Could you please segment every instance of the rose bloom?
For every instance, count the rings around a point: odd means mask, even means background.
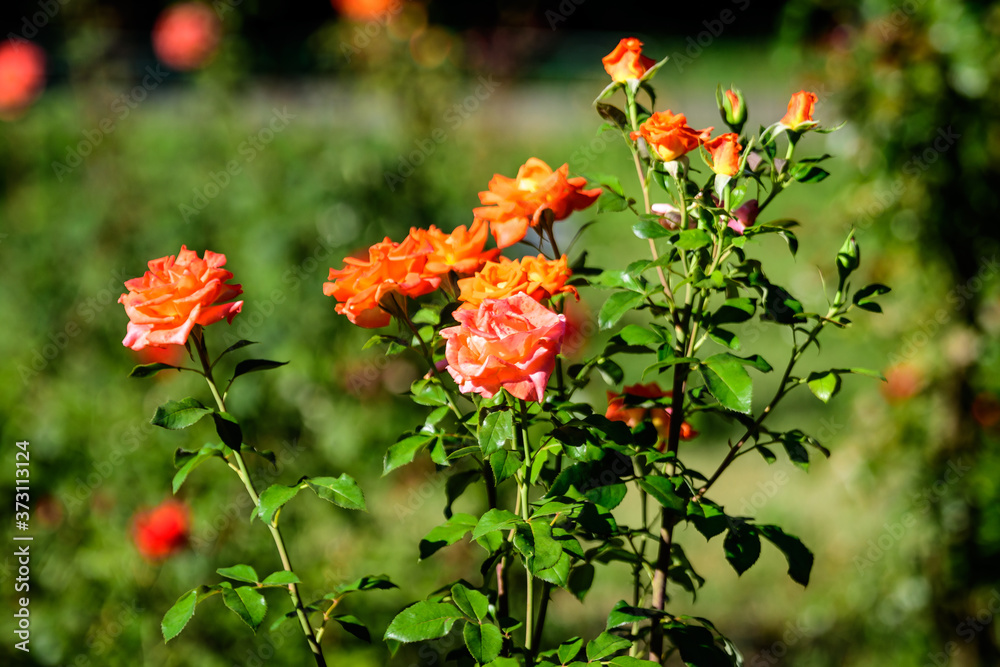
[[[533,157],[520,167],[515,178],[509,178],[497,173],[490,181],[488,190],[479,193],[480,202],[485,206],[474,208],[475,217],[488,221],[499,248],[511,246],[523,239],[529,226],[538,226],[544,211],[550,210],[555,221],[564,219],[576,210],[581,210],[593,204],[601,192],[600,188],[584,190],[586,179],[581,177],[569,178],[567,163],[554,171],[543,160]]]
[[[818,97],[813,93],[802,90],[792,95],[787,108],[787,112],[780,122],[792,130],[797,130],[805,124],[814,122],[812,116],[814,106],[818,101]]]
[[[426,257],[425,273],[436,275],[445,274],[451,271],[470,275],[480,269],[486,262],[494,259],[500,252],[499,248],[483,251],[489,235],[488,223],[477,218],[468,229],[462,224],[449,235],[432,225],[426,230],[411,228],[410,236],[418,240],[426,240],[431,248]]]
[[[645,139],[650,148],[662,161],[667,162],[675,160],[698,147],[702,143],[707,140],[713,128],[708,128],[698,131],[687,125],[686,118],[683,114],[674,115],[668,110],[664,112],[656,112],[639,127],[639,131],[630,133],[631,140],[637,140],[640,136]]]
[[[160,561],[182,550],[188,544],[189,522],[188,506],[177,500],[167,500],[151,510],[138,512],[132,520],[132,536],[139,553],[149,561]]]
[[[672,408],[666,407],[645,408],[640,406],[626,407],[625,400],[626,396],[641,398],[653,401],[664,398],[672,398],[672,392],[662,390],[657,383],[627,385],[621,394],[608,391],[607,396],[609,405],[605,416],[608,420],[625,422],[630,428],[634,428],[647,419],[651,421],[659,434],[661,441],[660,450],[664,447],[669,436],[670,420]],[[686,421],[681,423],[680,434],[680,440],[691,440],[699,434]]]
[[[708,150],[712,160],[712,169],[717,175],[733,176],[737,174],[741,153],[743,148],[738,142],[738,135],[734,133],[727,133],[704,143],[704,147]]]
[[[337,313],[345,315],[353,323],[364,328],[377,328],[388,325],[392,319],[390,313],[380,305],[398,295],[402,297],[418,297],[434,291],[440,284],[440,277],[424,275],[426,261],[431,245],[425,240],[409,236],[401,243],[392,242],[388,237],[369,248],[369,256],[367,260],[350,257],[344,259],[345,268],[338,270],[330,268],[329,281],[323,284],[324,295],[334,297],[338,302],[335,308]]]
[[[648,69],[655,65],[656,61],[648,57],[642,55],[641,50],[643,43],[636,38],[632,37],[622,39],[612,52],[602,58],[602,62],[607,72],[615,82],[622,82],[632,78],[637,79],[642,77]]]
[[[486,299],[501,299],[519,293],[524,293],[538,301],[551,297],[559,293],[569,291],[576,292],[575,288],[564,286],[571,274],[565,254],[558,260],[548,260],[542,255],[515,260],[500,257],[498,262],[489,262],[473,276],[459,280],[458,285],[460,292],[458,300],[463,302],[461,307],[467,309],[477,309]]]
[[[118,298],[130,319],[123,345],[137,351],[149,346],[184,345],[194,325],[208,325],[225,319],[230,323],[242,307],[244,301],[228,302],[242,293],[242,286],[226,284],[234,275],[221,267],[226,263],[226,256],[206,250],[202,260],[196,253],[182,246],[179,254],[153,260],[148,263],[149,270],[141,277],[124,282],[127,292]]]
[[[41,93],[45,82],[45,53],[41,48],[25,40],[9,39],[0,44],[0,117],[13,118],[17,116],[33,103]]]
[[[158,18],[152,32],[153,47],[158,59],[173,69],[184,71],[197,69],[207,65],[214,56],[221,40],[221,23],[214,10],[207,5],[199,2],[185,2],[167,7]]]
[[[463,393],[477,393],[486,398],[493,398],[502,388],[521,400],[541,402],[565,333],[565,317],[549,310],[522,292],[500,300],[487,299],[476,310],[460,309],[453,314],[460,325],[444,329],[440,333],[446,340],[447,369]]]

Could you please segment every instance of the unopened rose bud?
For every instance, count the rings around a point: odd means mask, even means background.
[[[731,88],[723,91],[720,85],[717,89],[717,101],[721,116],[726,123],[735,133],[739,134],[748,117],[748,110],[741,90]]]

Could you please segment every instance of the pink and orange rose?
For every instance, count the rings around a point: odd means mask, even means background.
[[[460,325],[441,330],[441,335],[446,341],[447,369],[463,393],[477,393],[486,398],[493,398],[502,388],[521,400],[542,402],[565,332],[565,317],[549,310],[527,295],[520,292],[505,299],[487,299],[476,310],[458,309],[454,316]]]
[[[137,351],[149,346],[184,345],[194,325],[207,325],[226,319],[229,323],[241,309],[244,301],[230,302],[242,293],[242,286],[227,284],[234,274],[222,268],[226,262],[226,256],[206,250],[203,259],[198,257],[197,253],[182,246],[179,254],[153,260],[148,263],[149,270],[142,276],[123,283],[128,291],[117,300],[123,305],[130,319],[123,345]]]
[[[509,178],[497,173],[491,180],[487,190],[478,194],[483,207],[474,208],[474,216],[487,221],[500,249],[516,244],[524,238],[529,227],[538,226],[544,211],[551,211],[554,220],[563,220],[573,212],[586,208],[595,202],[601,192],[600,188],[585,190],[586,179],[581,177],[569,178],[567,163],[554,171],[543,160],[533,157],[519,168],[516,178]]]

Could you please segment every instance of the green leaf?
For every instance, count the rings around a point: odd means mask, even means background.
[[[259,497],[259,504],[256,516],[266,523],[271,524],[276,513],[283,505],[295,497],[304,486],[300,483],[292,486],[288,486],[277,484],[271,486],[264,490]]]
[[[449,518],[446,522],[435,527],[419,542],[420,559],[422,560],[432,555],[440,549],[455,543],[462,539],[477,526],[478,519],[470,514],[458,513]]]
[[[555,583],[565,588],[575,596],[578,600],[583,601],[593,584],[595,573],[595,567],[588,563],[582,563],[573,568],[569,573],[567,582],[561,583],[550,578],[545,580],[551,583]],[[564,556],[560,559],[560,563],[549,572],[553,572],[558,569],[565,559],[568,568],[570,557],[564,552]]]
[[[486,415],[478,429],[478,440],[483,455],[487,456],[513,442],[514,436],[513,414],[507,410],[500,410]]]
[[[754,300],[747,297],[741,297],[728,299],[711,315],[711,323],[716,326],[729,323],[738,323],[743,322],[751,318],[754,314],[756,309],[756,305]]]
[[[163,370],[172,369],[180,371],[183,370],[179,367],[163,363],[151,363],[149,364],[137,365],[132,370],[128,376],[132,378],[145,378],[153,376]]]
[[[694,250],[702,248],[712,244],[712,237],[705,230],[699,229],[690,229],[680,232],[678,240],[673,244],[677,247],[687,250]]]
[[[266,616],[267,606],[265,598],[255,588],[247,586],[240,587],[235,589],[224,583],[222,587],[222,595],[225,605],[230,609],[255,632]]]
[[[161,629],[165,642],[169,641],[180,633],[194,615],[199,596],[199,591],[207,587],[201,587],[189,591],[180,597],[177,601],[165,614],[161,623]]]
[[[251,372],[268,370],[280,367],[287,364],[289,362],[279,362],[262,359],[247,359],[239,362],[236,366],[231,380],[235,380],[239,376],[244,375]]]
[[[599,197],[597,201],[598,209],[598,213],[611,212],[619,212],[628,208],[629,204],[629,200],[622,196],[614,192],[608,191],[604,191]]]
[[[639,220],[632,228],[634,235],[641,239],[653,239],[667,237],[674,233],[666,228],[656,220],[645,218]]]
[[[421,379],[414,382],[411,387],[411,398],[416,403],[427,406],[448,406],[448,399],[447,392],[437,379],[430,379]]]
[[[367,511],[366,505],[363,493],[355,480],[344,472],[338,478],[328,477],[305,478],[305,483],[321,498],[344,508],[363,511]]]
[[[759,354],[755,354],[748,357],[741,357],[734,355],[729,355],[744,365],[751,367],[761,372],[766,373],[771,372],[773,369],[771,365]]]
[[[502,449],[495,452],[489,457],[489,461],[494,477],[494,479],[497,484],[512,476],[519,470],[522,460],[521,453],[505,449]]]
[[[479,520],[472,534],[472,539],[478,539],[486,534],[499,530],[508,530],[520,523],[524,523],[520,517],[510,511],[496,508],[487,511]]]
[[[212,415],[217,432],[225,445],[231,449],[240,451],[242,443],[242,432],[238,422],[230,413],[224,412],[213,411]]]
[[[265,585],[279,585],[298,584],[302,583],[298,576],[292,572],[284,570],[280,570],[272,573],[265,578],[261,583]]]
[[[503,637],[501,631],[497,626],[490,624],[467,623],[463,630],[463,636],[467,647],[474,660],[480,663],[487,663],[493,661],[499,656],[502,646]]]
[[[175,456],[175,462],[184,461],[174,476],[172,482],[172,492],[176,494],[194,468],[210,458],[216,457],[225,460],[225,457],[221,450],[222,445],[218,443],[213,443],[205,445],[194,454],[180,459],[178,455],[186,450],[179,450]]]
[[[728,531],[723,544],[726,558],[737,573],[741,575],[747,570],[758,560],[760,553],[760,541],[758,533],[754,526],[746,523],[730,527]]]
[[[883,374],[870,369],[855,367],[852,368],[839,368],[831,369],[831,372],[839,374],[848,374],[846,373],[862,375],[878,379],[884,382],[887,381]]]
[[[217,573],[222,576],[238,581],[250,583],[257,583],[260,581],[256,572],[253,567],[245,564],[240,564],[229,567],[221,568],[217,569]]]
[[[669,479],[659,476],[646,476],[639,479],[639,483],[640,487],[662,506],[667,509],[679,512],[683,512],[686,504],[686,500],[677,495],[674,486]]]
[[[804,546],[798,538],[787,534],[780,528],[774,525],[761,525],[757,527],[762,535],[776,546],[785,556],[789,566],[788,574],[794,581],[804,586],[808,585],[811,571],[814,561],[814,557],[810,550]]]
[[[360,619],[352,615],[336,615],[329,617],[338,623],[346,631],[357,638],[367,643],[371,644],[371,638],[369,630]]]
[[[575,659],[579,654],[583,646],[583,640],[580,638],[574,638],[560,644],[557,650],[557,655],[560,663],[566,664]]]
[[[837,261],[839,277],[842,285],[853,271],[857,269],[860,264],[860,250],[855,237],[855,231],[852,229],[838,253],[836,260]]]
[[[830,175],[826,170],[814,164],[805,164],[799,163],[791,172],[792,177],[797,181],[807,183],[814,183],[822,181]]]
[[[611,295],[605,302],[600,309],[598,318],[600,329],[605,330],[610,328],[616,324],[626,313],[642,303],[645,299],[644,294],[628,291],[626,292],[617,292]]]
[[[487,618],[489,611],[489,601],[487,597],[479,591],[470,589],[460,583],[452,586],[451,590],[451,594],[453,601],[464,614],[471,619],[482,621]]]
[[[608,663],[609,667],[658,667],[658,663],[647,660],[635,658],[630,656],[620,656],[614,658]]]
[[[663,612],[630,606],[625,600],[619,600],[614,606],[608,617],[605,630],[609,630],[634,623],[642,623],[664,616]]]
[[[257,344],[257,342],[243,339],[236,342],[231,345],[218,356],[217,360],[230,353],[237,350],[250,345]]]
[[[625,344],[637,346],[654,345],[658,345],[664,342],[660,334],[635,324],[629,324],[622,328],[618,335]]]
[[[602,632],[598,637],[588,643],[586,647],[586,652],[588,659],[592,662],[604,659],[617,652],[631,647],[631,642],[621,637],[616,636],[606,632]]]
[[[424,434],[410,435],[390,446],[385,455],[383,466],[383,476],[395,469],[408,464],[413,461],[417,453],[427,445],[436,436]]]
[[[629,126],[628,118],[622,110],[612,105],[604,103],[598,102],[594,104],[600,116],[620,129],[627,129]]]
[[[448,634],[456,621],[462,618],[462,614],[453,604],[428,601],[421,601],[405,609],[396,616],[389,625],[385,633],[384,638],[406,643],[440,638]]]
[[[397,587],[386,574],[379,575],[366,575],[352,582],[337,586],[333,593],[323,597],[326,599],[333,599],[349,593],[376,590],[389,590]]]
[[[725,408],[744,414],[749,414],[752,406],[752,380],[743,365],[742,360],[726,353],[721,353],[710,357],[703,362],[699,369],[707,387],[712,394]]]
[[[809,388],[815,396],[825,403],[829,401],[839,390],[841,385],[841,379],[839,375],[831,371],[825,372],[814,372],[809,375],[807,379],[807,383]]]
[[[548,569],[555,566],[563,555],[563,551],[560,541],[553,538],[552,528],[546,520],[537,520],[529,522],[534,544],[534,553],[529,563],[530,568],[532,572]]]
[[[184,429],[196,423],[205,416],[212,413],[211,409],[207,408],[196,399],[189,397],[178,401],[169,401],[157,408],[151,421],[153,425],[172,430]]]

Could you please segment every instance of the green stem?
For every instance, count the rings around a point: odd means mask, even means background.
[[[530,451],[524,425],[523,402],[520,417],[516,425],[516,433],[517,443],[524,453],[524,462],[516,477],[518,485],[521,516],[526,523],[530,514],[529,499]],[[534,592],[533,577],[530,571],[526,566],[526,599],[525,622],[525,647],[529,654],[533,651],[534,617]]]
[[[304,635],[318,667],[326,667],[326,662],[316,636],[307,616],[296,583],[288,584],[288,590]],[[223,398],[220,394],[214,380],[202,329],[198,327],[192,335],[203,369],[203,373],[221,412],[227,412]],[[260,501],[240,450],[231,450],[237,465],[236,472],[243,483],[255,507],[259,507]],[[268,527],[277,550],[284,570],[289,572],[293,570],[281,532],[275,523],[269,523]]]

